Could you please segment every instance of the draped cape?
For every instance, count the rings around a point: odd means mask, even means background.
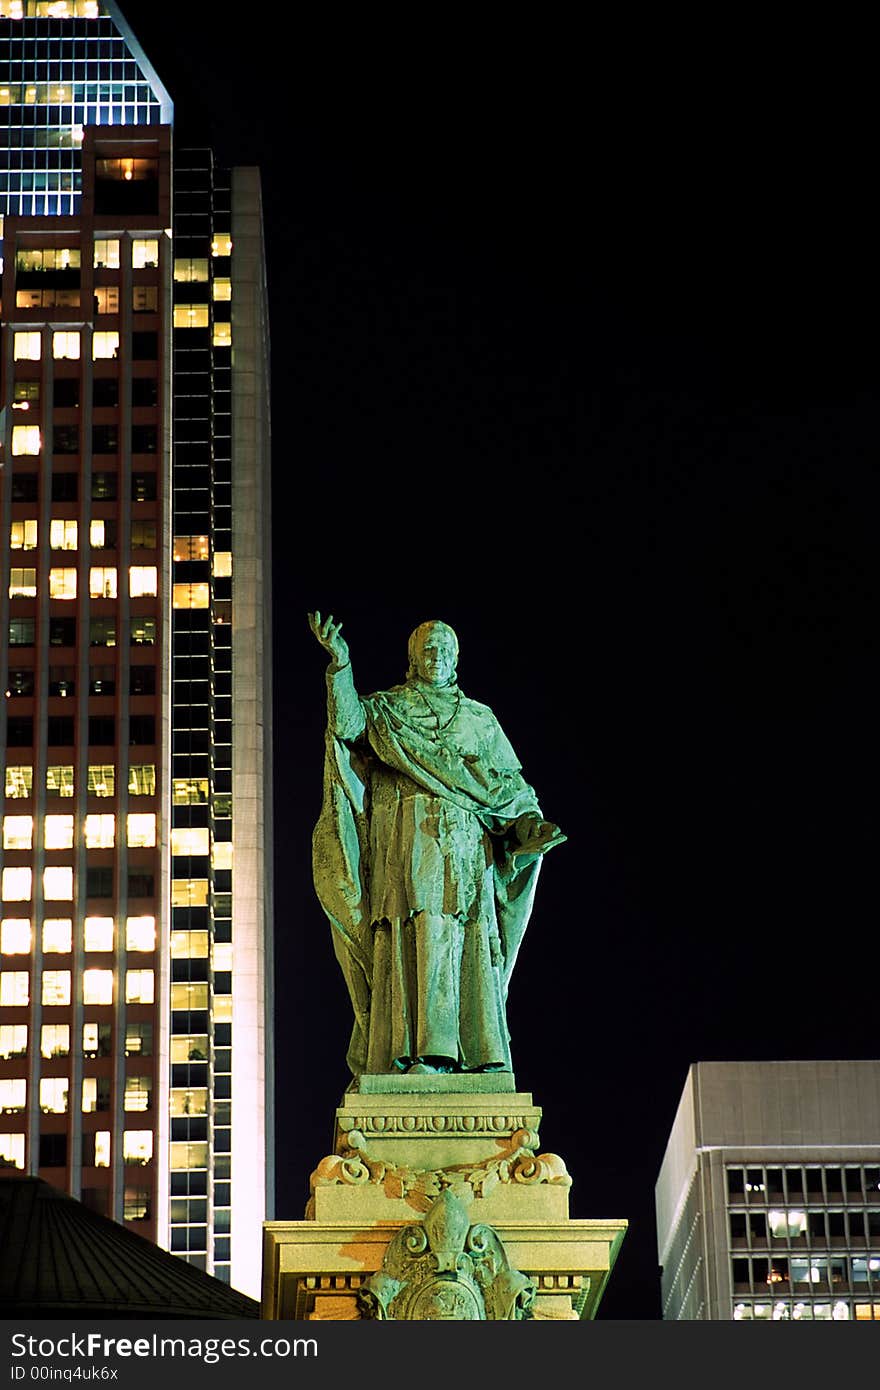
[[[541,859],[538,854],[512,854],[518,844],[515,820],[526,814],[541,816],[535,792],[524,780],[515,754],[491,709],[467,698],[456,687],[443,691],[444,722],[438,735],[438,722],[414,680],[358,701],[349,673],[328,674],[329,706],[322,809],[313,835],[313,869],[317,894],[331,925],[335,953],[346,980],[355,1017],[348,1059],[353,1074],[380,1069],[369,1063],[372,997],[388,999],[374,979],[376,927],[385,910],[377,897],[377,884],[396,869],[384,862],[372,821],[392,779],[398,790],[420,792],[478,820],[491,854],[491,895],[501,955],[497,972],[502,1014],[511,974],[531,912]],[[422,904],[412,900],[407,910],[417,912]]]

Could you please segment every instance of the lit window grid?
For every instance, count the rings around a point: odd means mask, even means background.
[[[727,1219],[733,1320],[880,1320],[880,1153],[877,1165],[841,1162],[829,1164],[727,1165],[726,1176],[728,1191]]]
[[[11,61],[5,101],[11,135],[3,151],[0,181],[0,213],[26,215],[73,215],[78,209],[81,193],[81,144],[84,125],[155,125],[170,120],[170,103],[161,88],[153,89],[111,21],[96,19],[93,34],[89,25],[77,62],[53,49],[50,69],[47,21],[30,20],[28,36],[17,33],[14,22],[7,27]],[[77,20],[91,16],[96,7],[86,0],[77,0]],[[31,148],[18,143],[18,132],[23,126],[31,138]],[[65,19],[54,16],[50,22],[53,39]],[[32,148],[35,124],[46,144]],[[107,80],[107,53],[112,55],[114,81]],[[16,15],[15,6],[7,7],[10,19]],[[69,2],[69,17],[75,6]]]

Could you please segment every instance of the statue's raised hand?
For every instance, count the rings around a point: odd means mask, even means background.
[[[341,635],[341,622],[336,622],[331,614],[322,619],[320,612],[308,613],[309,627],[320,644],[328,651],[334,664],[338,667],[346,666],[350,660],[348,646],[345,640]]]

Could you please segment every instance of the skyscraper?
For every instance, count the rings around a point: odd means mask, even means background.
[[[880,1320],[880,1061],[697,1063],[690,1067],[655,1189],[664,1318],[690,1320]]]
[[[259,1296],[262,1218],[272,1210],[271,1058],[271,755],[268,339],[259,178],[252,168],[223,169],[208,150],[175,151],[170,98],[112,0],[0,0],[0,210],[3,220],[0,532],[4,783],[0,940],[0,1163],[45,1178],[248,1293]]]

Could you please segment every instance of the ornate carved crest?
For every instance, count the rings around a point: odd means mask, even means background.
[[[571,1187],[571,1180],[562,1157],[552,1153],[535,1154],[538,1142],[537,1132],[519,1128],[511,1135],[505,1151],[480,1163],[452,1165],[444,1169],[426,1170],[406,1167],[369,1155],[365,1135],[354,1129],[346,1137],[344,1153],[330,1155],[321,1160],[310,1179],[312,1196],[306,1210],[308,1218],[314,1214],[314,1192],[318,1187],[338,1185],[361,1186],[371,1184],[382,1187],[388,1197],[408,1199],[418,1209],[427,1211],[439,1193],[450,1188],[457,1189],[468,1200],[474,1197],[487,1197],[498,1184],[528,1185],[549,1184]]]
[[[383,1320],[523,1320],[531,1317],[537,1290],[534,1281],[510,1267],[503,1244],[493,1228],[485,1224],[471,1225],[466,1206],[447,1189],[435,1199],[423,1222],[403,1227],[389,1244],[381,1270],[366,1280],[358,1293],[363,1316]]]

